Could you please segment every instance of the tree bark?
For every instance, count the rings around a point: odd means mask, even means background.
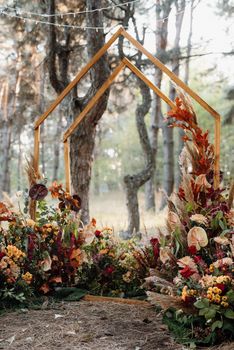
[[[77,129],[72,135],[70,141],[71,172],[72,184],[73,190],[78,193],[82,201],[82,215],[81,219],[86,224],[89,220],[89,193],[93,158],[93,154],[95,143],[96,127],[99,121],[106,109],[109,95],[109,90],[104,93],[95,106],[82,122],[80,124]],[[83,109],[84,106],[97,91],[109,76],[109,67],[106,53],[95,65],[91,72],[91,87],[87,94],[82,100],[78,98],[74,101],[73,108],[73,113],[74,119],[77,115],[77,112]],[[96,31],[92,29],[87,29],[87,47],[89,60],[90,60],[94,55],[105,43],[105,38],[103,29],[99,29]],[[102,11],[98,12],[88,12],[86,16],[86,23],[88,27],[103,27],[103,22]],[[86,0],[86,6],[87,10],[93,10],[101,7],[101,1],[91,0]]]
[[[0,194],[2,194],[2,191],[10,193],[11,182],[10,169],[11,156],[12,132],[12,118],[9,114],[9,106],[10,102],[9,95],[9,83],[8,81],[4,84],[3,99],[2,108],[3,110],[2,117],[0,121],[1,127],[1,139],[0,137],[1,145],[1,177],[0,190]],[[17,76],[15,86],[16,86],[18,75]]]
[[[163,174],[163,188],[166,194],[170,196],[173,191],[174,187],[175,176],[174,171],[174,145],[173,128],[168,127],[171,122],[162,121],[163,143],[163,155],[164,159]],[[180,37],[183,20],[185,5],[185,0],[175,0],[176,12],[176,32],[173,51],[172,66],[172,70],[178,77],[179,73],[179,65],[180,47],[179,45],[180,41]],[[172,101],[175,99],[176,91],[174,86],[171,82],[170,87],[169,96]],[[163,196],[161,204],[161,209],[163,209],[167,202],[165,196]]]
[[[161,109],[161,99],[157,94],[153,94],[152,106],[150,128],[150,138],[151,144],[154,160],[154,165],[152,177],[150,179],[146,184],[145,189],[145,196],[146,210],[151,210],[155,211],[155,181],[156,162],[158,146],[158,134],[160,121],[163,117]],[[166,59],[166,53],[168,30],[168,18],[170,14],[171,10],[172,0],[168,0],[161,3],[160,1],[156,1],[156,29],[155,33],[156,47],[156,56],[161,58],[162,61],[164,56]],[[154,76],[155,84],[158,88],[161,88],[162,76],[162,71],[156,67]]]

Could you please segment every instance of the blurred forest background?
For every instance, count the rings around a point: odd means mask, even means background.
[[[27,179],[24,172],[25,160],[33,150],[33,126],[35,121],[103,44],[116,30],[119,24],[123,26],[153,54],[172,70],[215,109],[222,115],[221,163],[225,184],[230,182],[234,168],[234,66],[233,62],[234,48],[234,2],[230,0],[140,0],[136,1],[112,0],[63,0],[32,1],[20,0],[0,1],[0,164],[0,192],[5,191],[11,195],[27,186]],[[133,230],[154,228],[161,219],[159,211],[166,204],[161,189],[169,195],[178,187],[180,177],[179,164],[179,155],[183,146],[177,130],[169,129],[163,119],[167,111],[167,106],[154,96],[152,92],[126,69],[111,87],[111,91],[106,95],[71,141],[72,178],[74,190],[80,192],[86,208],[85,221],[91,216],[96,218],[100,224],[114,226],[116,230]],[[73,119],[106,79],[121,57],[127,56],[158,86],[174,100],[176,90],[165,76],[127,42],[121,39],[108,50],[108,55],[82,82],[51,115],[43,126],[41,132],[40,169],[50,183],[55,180],[64,183],[64,170],[62,136]],[[214,138],[214,121],[210,115],[194,103],[200,124],[210,131],[210,138]],[[81,158],[87,153],[87,168],[82,180],[80,176]],[[139,224],[134,213],[128,215],[126,204],[126,188],[128,197],[128,210],[139,211],[141,220]],[[129,198],[135,207],[129,209]]]

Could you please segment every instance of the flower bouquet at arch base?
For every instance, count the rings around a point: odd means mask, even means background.
[[[214,146],[208,141],[208,131],[203,131],[198,125],[196,116],[191,104],[185,96],[182,95],[176,99],[176,107],[167,114],[171,127],[178,127],[184,130],[184,147],[180,156],[181,178],[181,183],[174,200],[168,198],[168,212],[166,232],[159,232],[158,239],[158,257],[156,269],[151,270],[151,276],[146,279],[145,287],[149,290],[148,295],[152,303],[160,304],[164,310],[164,321],[175,336],[177,340],[183,343],[207,345],[234,339],[234,212],[232,208],[234,189],[233,185],[228,189],[223,187],[222,183],[216,187],[214,183]],[[166,292],[166,296],[158,293]]]

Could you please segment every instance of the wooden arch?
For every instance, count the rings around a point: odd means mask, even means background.
[[[147,57],[150,61],[162,71],[173,81],[204,108],[215,120],[215,145],[214,152],[215,156],[214,171],[214,183],[217,188],[219,184],[220,162],[220,115],[208,104],[171,71],[159,60],[148,51],[135,39],[121,27],[97,53],[93,57],[83,68],[74,79],[63,91],[51,105],[44,114],[41,115],[36,122],[34,128],[34,169],[37,174],[39,170],[39,158],[40,136],[40,126],[52,112],[54,110],[81,79],[90,69],[105,53],[109,48],[117,39],[121,35],[125,38]],[[135,66],[126,58],[125,57],[115,69],[106,81],[100,88],[93,98],[89,102],[82,112],[80,113],[72,124],[67,130],[64,135],[63,141],[64,145],[65,168],[66,184],[66,190],[70,193],[70,173],[69,150],[69,145],[68,140],[70,136],[79,124],[96,103],[103,93],[107,90],[121,70],[125,68],[126,66],[141,79],[170,106],[174,108],[174,103],[158,88]]]

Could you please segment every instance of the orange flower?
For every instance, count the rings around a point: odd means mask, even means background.
[[[59,197],[60,193],[59,193],[61,189],[62,191],[62,184],[58,184],[55,180],[52,184],[52,185],[49,189],[49,190],[51,193],[52,198],[54,198],[54,199]]]

